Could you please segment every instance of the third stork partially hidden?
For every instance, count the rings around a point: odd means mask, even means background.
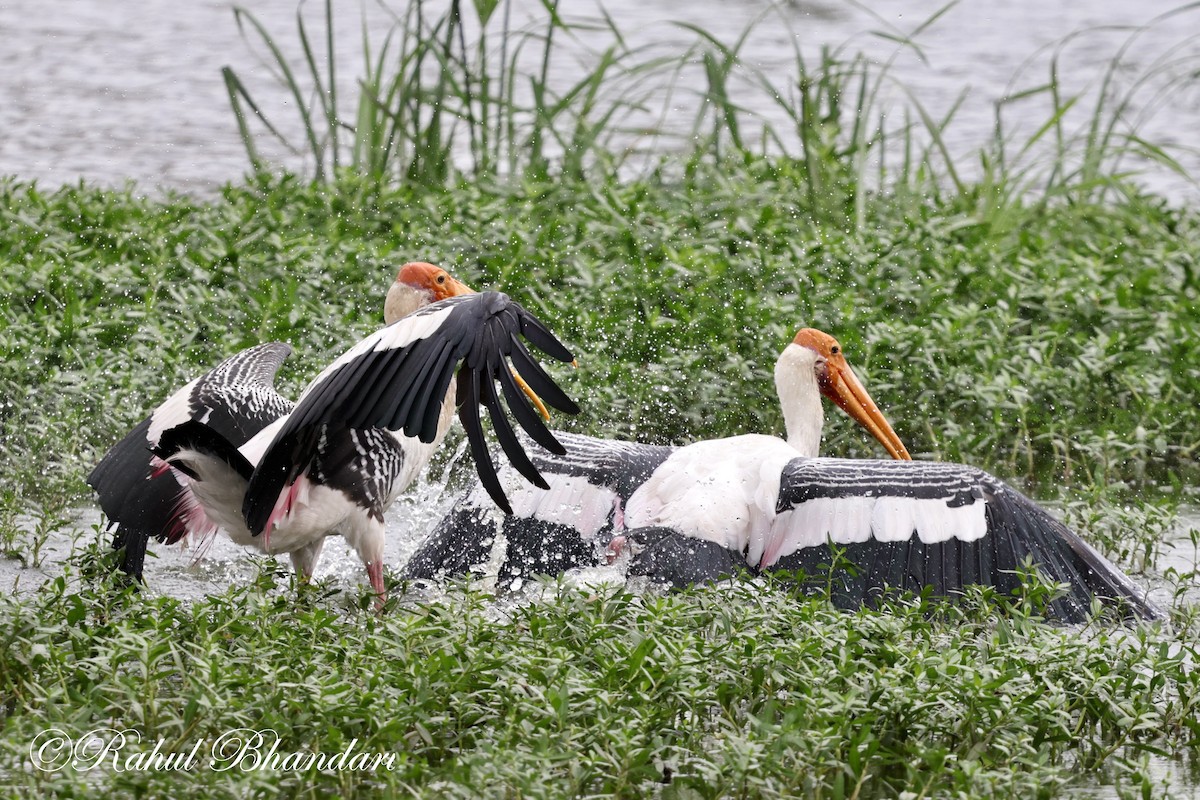
[[[836,604],[854,608],[896,591],[958,597],[971,585],[989,586],[1005,595],[1020,590],[1024,568],[1035,568],[1047,581],[1067,587],[1045,606],[1046,617],[1075,623],[1088,617],[1094,598],[1146,619],[1162,615],[1138,586],[1083,540],[1026,497],[986,472],[963,465],[911,461],[903,445],[851,370],[835,338],[814,329],[802,329],[782,353],[774,369],[788,439],[752,435],[702,441],[679,449],[560,434],[568,454],[534,459],[552,487],[547,491],[525,487],[513,494],[514,516],[501,520],[485,508],[478,488],[465,494],[406,567],[407,577],[427,578],[485,568],[496,572],[502,587],[535,573],[552,574],[571,567],[597,563],[597,551],[606,547],[609,557],[627,546],[634,552],[627,571],[680,587],[738,573],[786,570],[809,576],[811,587],[830,587]],[[823,419],[822,394],[840,406],[883,444],[893,461],[819,458],[818,450]]]

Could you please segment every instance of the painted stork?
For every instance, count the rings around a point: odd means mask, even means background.
[[[991,586],[1004,595],[1019,589],[1026,564],[1037,568],[1048,581],[1068,586],[1045,610],[1047,617],[1074,623],[1088,617],[1094,597],[1148,619],[1162,616],[1143,591],[1088,544],[1023,495],[987,473],[962,465],[911,461],[895,433],[854,376],[835,338],[804,328],[781,354],[774,371],[787,431],[787,441],[756,435],[730,437],[674,448],[559,434],[568,454],[534,459],[552,487],[547,491],[524,488],[513,494],[514,515],[500,521],[484,504],[477,488],[464,495],[408,563],[404,576],[424,580],[483,568],[496,571],[500,587],[509,587],[532,573],[553,574],[575,566],[600,563],[605,545],[609,559],[626,545],[634,552],[627,571],[679,587],[745,571],[798,570],[813,579],[808,585],[831,586],[833,602],[848,609],[870,603],[891,590],[922,592],[927,586],[938,596],[955,597],[970,585]],[[835,402],[883,444],[894,461],[817,458],[822,421],[821,394]]]
[[[733,529],[751,522],[745,515],[745,492],[777,491],[779,471],[789,458],[818,453],[824,417],[823,394],[871,433],[894,459],[909,459],[906,448],[850,367],[836,339],[815,329],[802,329],[780,355],[775,366],[776,387],[784,413],[786,441],[771,436],[749,435],[703,442],[681,449],[558,433],[568,452],[557,458],[538,457],[536,462],[551,484],[549,491],[523,489],[514,484],[514,514],[503,520],[495,519],[478,486],[465,494],[410,561],[405,574],[413,579],[467,573],[469,566],[490,560],[492,543],[508,547],[498,572],[503,583],[535,573],[553,574],[594,560],[597,541],[615,551],[625,543],[625,530],[634,525],[629,515],[640,507],[628,504],[691,489],[700,493],[693,504],[681,496],[675,506],[695,519],[707,520],[710,535],[714,526],[728,528],[726,540],[737,536]],[[747,480],[748,468],[767,476],[773,467],[776,481]],[[680,530],[692,530],[694,524],[680,520]],[[638,513],[648,513],[647,502]],[[636,524],[657,524],[648,519]]]
[[[152,453],[164,431],[191,420],[200,420],[230,444],[240,447],[269,424],[292,410],[294,403],[274,390],[275,374],[293,349],[287,344],[270,342],[243,349],[175,392],[106,453],[88,477],[88,484],[95,490],[113,533],[112,549],[120,551],[119,568],[137,581],[142,581],[146,547],[150,538],[173,545],[190,532],[201,540],[216,531],[190,496],[188,476],[171,470]],[[403,264],[384,300],[385,323],[395,322],[416,308],[438,300],[469,293],[470,289],[436,266],[422,262]]]
[[[573,362],[572,354],[532,315],[500,292],[455,296],[420,309],[358,343],[323,371],[302,394],[292,412],[272,423],[238,449],[195,420],[162,433],[154,455],[191,479],[191,493],[208,518],[239,544],[255,546],[268,553],[289,553],[300,575],[310,577],[327,535],[341,534],[362,560],[380,605],[386,596],[382,575],[385,511],[420,472],[448,430],[456,403],[480,480],[498,506],[510,511],[484,438],[478,406],[485,405],[503,451],[518,472],[537,485],[548,486],[528,458],[505,415],[494,382],[499,382],[510,412],[536,442],[554,453],[564,451],[522,393],[520,377],[553,407],[571,414],[580,411],[527,352],[521,336],[558,361]],[[457,368],[457,390],[449,385]]]
[[[509,357],[554,407],[574,414],[579,410],[544,373],[517,338],[518,333],[555,358],[571,361],[570,353],[529,313],[500,293],[476,294],[431,264],[410,264],[402,268],[384,306],[389,326],[362,341],[326,369],[307,389],[295,408],[272,389],[273,375],[290,348],[276,343],[241,352],[175,394],[108,454],[90,478],[108,515],[120,526],[113,546],[126,546],[125,571],[139,575],[147,537],[177,540],[186,531],[210,536],[221,526],[236,541],[274,553],[288,552],[301,576],[311,576],[325,535],[343,532],[364,560],[374,589],[382,594],[382,513],[423,467],[448,427],[455,403],[449,380],[459,361],[458,404],[482,481],[497,489],[497,502],[506,505],[483,440],[477,404],[485,403],[503,448],[522,473],[539,480],[502,413],[492,379],[498,377],[510,409],[520,424],[547,448],[562,449],[513,387],[519,387],[541,403],[516,372],[503,367]],[[161,477],[168,465],[179,478],[178,484]],[[130,558],[130,543],[142,546],[136,560]],[[144,455],[147,445],[155,453],[151,464]]]

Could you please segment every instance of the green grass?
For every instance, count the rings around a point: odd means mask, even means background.
[[[7,549],[40,561],[34,546],[88,495],[81,481],[100,454],[174,387],[231,351],[267,337],[291,341],[298,353],[283,378],[288,392],[378,320],[380,293],[402,260],[439,261],[478,287],[504,288],[539,314],[576,349],[581,368],[559,375],[586,412],[562,423],[590,433],[665,441],[781,428],[769,368],[799,325],[833,330],[914,453],[973,463],[1025,484],[1038,498],[1067,501],[1066,518],[1129,569],[1155,562],[1176,503],[1197,480],[1196,315],[1197,216],[1149,198],[1045,209],[1004,235],[970,222],[971,197],[947,201],[881,196],[864,206],[867,234],[809,219],[796,164],[782,159],[692,169],[681,181],[465,183],[438,192],[352,180],[316,187],[291,178],[228,188],[220,198],[145,200],[125,191],[2,186],[0,389],[2,408],[0,533]],[[722,589],[667,599],[577,594],[504,612],[459,589],[430,604],[410,601],[375,619],[363,598],[279,591],[270,575],[204,601],[113,595],[90,571],[5,602],[0,618],[4,758],[29,792],[82,795],[93,775],[36,773],[19,768],[31,736],[52,724],[75,736],[108,724],[191,746],[239,724],[279,729],[285,748],[340,752],[348,741],[401,755],[402,767],[383,776],[122,773],[104,780],[153,796],[170,786],[207,796],[310,795],[469,795],[487,786],[506,796],[605,795],[730,796],[890,797],[903,790],[930,796],[1062,795],[1076,785],[1115,780],[1127,795],[1164,796],[1151,767],[1164,757],[1196,758],[1194,571],[1178,570],[1162,577],[1178,594],[1171,629],[1124,631],[1099,624],[1081,634],[980,611],[946,621],[905,609],[845,616],[777,589]],[[830,412],[827,452],[878,457],[873,442]]]
[[[339,60],[333,34],[338,18],[331,0],[325,0],[318,38],[298,10],[295,33],[303,59],[296,65],[285,56],[279,31],[270,31],[246,8],[234,7],[235,21],[248,47],[260,53],[299,118],[285,121],[267,115],[254,98],[271,87],[249,86],[230,66],[222,70],[230,103],[251,165],[258,174],[272,168],[259,154],[259,139],[265,136],[306,157],[316,181],[333,180],[346,170],[378,181],[440,186],[461,170],[480,178],[512,173],[545,176],[552,168],[578,177],[600,163],[613,170],[625,160],[610,140],[624,114],[640,112],[676,59],[650,56],[629,48],[615,22],[605,14],[594,20],[574,20],[559,12],[557,0],[542,0],[535,8],[546,20],[519,29],[511,26],[512,4],[483,0],[468,5],[457,0],[443,11],[422,0],[407,4],[381,37],[363,14],[360,20],[363,62],[350,91],[338,79]],[[586,29],[611,33],[612,44],[599,52],[584,49],[578,34]],[[555,72],[567,57],[581,70],[581,78],[567,87],[556,87]],[[455,167],[456,153],[462,153],[466,166]],[[521,65],[530,57],[537,65],[532,71]]]
[[[898,603],[882,612],[842,613],[777,586],[732,585],[667,597],[551,588],[542,601],[501,610],[479,594],[454,590],[445,599],[395,605],[380,617],[368,610],[369,600],[321,592],[280,592],[270,570],[257,580],[194,603],[129,596],[97,583],[50,582],[35,600],[1,600],[0,631],[7,653],[0,676],[6,722],[0,765],[15,786],[38,795],[83,796],[97,779],[111,791],[138,796],[407,796],[411,792],[453,797],[660,796],[678,798],[742,797],[1051,796],[1116,777],[1125,797],[1160,790],[1146,765],[1161,752],[1195,747],[1200,698],[1193,627],[1175,634],[1094,627],[1081,631],[1042,626],[1018,604],[1002,622],[994,619],[995,598],[981,597],[941,619],[918,601]],[[143,734],[142,744],[128,744],[121,759],[149,750],[160,736],[168,752],[202,745],[203,766],[212,742],[237,727],[273,731],[282,752],[340,752],[357,739],[356,751],[397,753],[396,767],[371,774],[192,770],[180,773],[99,769],[44,772],[21,767],[25,744],[48,726],[77,738],[102,725]]]
[[[287,179],[230,189],[213,202],[140,200],[126,193],[74,188],[49,193],[12,183],[0,186],[5,224],[0,243],[0,296],[4,447],[0,462],[8,490],[33,497],[83,493],[80,478],[94,459],[170,390],[224,355],[261,339],[288,339],[298,351],[283,380],[292,390],[336,352],[377,324],[380,294],[401,262],[417,257],[441,263],[478,287],[504,289],[539,314],[576,349],[581,368],[561,377],[585,405],[582,417],[559,422],[586,432],[668,442],[782,428],[770,376],[775,357],[797,328],[813,324],[836,334],[912,451],[940,459],[965,461],[1036,485],[1194,485],[1200,426],[1195,365],[1200,362],[1195,270],[1200,244],[1197,216],[1149,198],[1033,213],[1020,228],[1000,237],[970,223],[970,199],[936,202],[881,197],[867,206],[869,236],[808,218],[803,183],[791,161],[763,161],[695,170],[683,181],[472,183],[436,192],[352,182],[318,188]],[[876,450],[838,414],[830,414],[827,450],[862,457]],[[45,453],[42,463],[29,464],[28,452]]]

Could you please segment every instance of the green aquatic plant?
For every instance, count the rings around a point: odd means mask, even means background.
[[[464,155],[469,165],[460,171],[475,177],[514,175],[546,176],[553,152],[557,171],[580,177],[595,162],[615,170],[622,160],[614,148],[606,147],[618,120],[653,91],[638,86],[639,78],[660,64],[628,49],[610,17],[572,22],[560,14],[556,0],[539,2],[546,21],[518,29],[511,25],[511,5],[493,2],[453,3],[439,15],[431,15],[426,2],[413,2],[395,16],[382,40],[372,38],[365,14],[362,20],[363,66],[352,91],[339,83],[332,2],[324,4],[324,49],[316,48],[302,13],[297,12],[297,34],[303,56],[302,69],[294,69],[278,40],[247,8],[235,7],[235,18],[244,37],[265,50],[266,60],[297,112],[302,142],[293,142],[284,131],[293,127],[270,118],[232,67],[222,68],[227,91],[251,165],[258,173],[270,168],[256,145],[259,127],[293,153],[305,155],[317,181],[332,180],[343,168],[380,180],[442,187],[457,171],[454,166],[456,152]],[[611,31],[615,44],[595,54],[594,62],[574,84],[556,89],[550,65],[581,45],[576,30],[599,27]],[[531,71],[522,65],[531,51],[537,66]]]
[[[1144,198],[1123,204],[1061,207],[1032,219],[1018,233],[987,237],[981,229],[956,227],[964,204],[931,202],[917,212],[904,199],[875,198],[866,207],[870,235],[808,218],[803,178],[786,163],[753,161],[742,167],[698,164],[681,182],[660,177],[637,181],[529,183],[520,188],[461,184],[446,192],[381,188],[369,179],[315,187],[295,179],[265,179],[204,202],[181,198],[153,201],[100,189],[72,188],[49,193],[16,184],[0,185],[9,221],[0,242],[1,354],[0,463],[11,490],[30,498],[79,494],[89,463],[173,389],[234,350],[271,338],[290,342],[297,350],[280,376],[285,393],[302,386],[318,364],[378,323],[378,289],[402,262],[418,257],[442,263],[476,285],[504,289],[543,317],[582,354],[571,387],[588,412],[570,425],[581,432],[672,442],[781,428],[770,372],[779,351],[799,327],[814,325],[835,333],[910,450],[925,457],[972,463],[1019,482],[1035,495],[1059,485],[1181,488],[1195,480],[1200,411],[1185,399],[1196,394],[1197,306],[1186,266],[1200,260],[1200,225],[1191,213]],[[828,415],[825,452],[872,457],[876,449],[837,414]]]
[[[299,118],[297,126],[269,116],[234,70],[223,69],[228,93],[251,164],[258,173],[271,168],[255,142],[264,133],[304,157],[316,181],[328,181],[344,168],[381,180],[441,187],[461,177],[509,180],[642,174],[674,165],[769,159],[778,169],[784,162],[804,189],[806,214],[861,231],[870,193],[886,191],[917,205],[930,195],[964,202],[963,228],[981,225],[1011,232],[1050,203],[1098,201],[1115,192],[1128,194],[1129,178],[1149,165],[1188,179],[1176,154],[1183,150],[1147,139],[1140,131],[1149,117],[1188,89],[1199,66],[1192,37],[1182,34],[1176,44],[1143,65],[1140,46],[1147,31],[1192,19],[1199,7],[1186,4],[1128,31],[1095,83],[1069,88],[1062,75],[1078,73],[1076,45],[1108,30],[1082,30],[1031,56],[1026,65],[1046,63],[1047,75],[1028,83],[1029,65],[1014,74],[1010,91],[994,105],[994,139],[967,156],[953,152],[946,139],[965,94],[937,117],[892,75],[892,65],[902,53],[924,58],[920,38],[957,6],[951,1],[905,29],[867,9],[880,25],[872,35],[893,46],[880,64],[844,45],[807,48],[784,6],[768,6],[733,36],[681,21],[677,27],[693,38],[673,46],[630,48],[618,22],[602,10],[593,18],[577,16],[550,0],[540,0],[524,28],[512,25],[512,2],[455,3],[440,13],[418,0],[396,15],[380,41],[361,18],[363,64],[352,85],[342,79],[333,36],[336,15],[330,2],[323,5],[324,47],[318,47],[300,10],[296,30],[302,59],[290,61],[277,34],[269,31],[244,7],[233,12],[245,40],[260,51]],[[790,30],[791,58],[766,67],[742,58],[747,41],[766,25]],[[567,58],[580,77],[568,86],[552,78]],[[1009,121],[1018,106],[1024,118],[1042,119],[1029,130]],[[673,118],[676,108],[693,109],[690,127]],[[772,122],[757,109],[769,109],[784,121]]]
[[[481,790],[532,797],[593,795],[895,797],[904,793],[982,797],[1013,795],[1062,796],[1110,779],[1158,795],[1142,765],[1165,752],[1192,753],[1196,745],[1195,640],[1160,629],[1060,629],[1039,623],[1034,602],[996,619],[993,596],[933,612],[923,598],[894,598],[881,611],[839,612],[820,599],[795,596],[785,581],[737,582],[668,596],[543,584],[540,599],[501,606],[461,586],[436,599],[393,599],[385,616],[338,592],[284,592],[269,565],[251,581],[187,603],[69,574],[47,582],[36,595],[0,598],[0,697],[6,698],[0,765],[21,790],[70,795],[100,780],[113,791],[210,796],[323,793],[352,797],[405,793],[469,796]],[[75,740],[101,727],[130,732],[125,758],[160,741],[163,752],[199,751],[204,757],[193,770],[29,769],[29,744],[48,726]],[[357,750],[395,754],[390,768],[371,771],[212,769],[207,760],[213,741],[237,728],[268,732],[282,752],[340,752],[353,742]]]

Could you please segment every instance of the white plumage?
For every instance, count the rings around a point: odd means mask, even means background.
[[[820,521],[807,509],[800,519],[776,520],[781,475],[786,465],[798,456],[818,456],[824,417],[821,380],[829,382],[831,394],[840,392],[858,400],[851,414],[864,425],[871,421],[880,440],[893,454],[907,456],[902,445],[841,356],[839,344],[824,335],[806,328],[783,350],[775,365],[775,381],[785,422],[786,441],[770,436],[752,434],[698,442],[676,450],[630,498],[625,519],[628,529],[663,526],[744,554],[751,567],[769,566],[789,545],[789,536],[811,536],[808,521]]]
[[[631,497],[626,509],[625,524],[627,528],[666,527],[688,531],[695,538],[711,541],[729,549],[750,552],[752,561],[761,556],[775,513],[779,488],[779,476],[784,466],[799,453],[786,442],[770,436],[747,435],[737,437],[699,442],[676,450]]]

